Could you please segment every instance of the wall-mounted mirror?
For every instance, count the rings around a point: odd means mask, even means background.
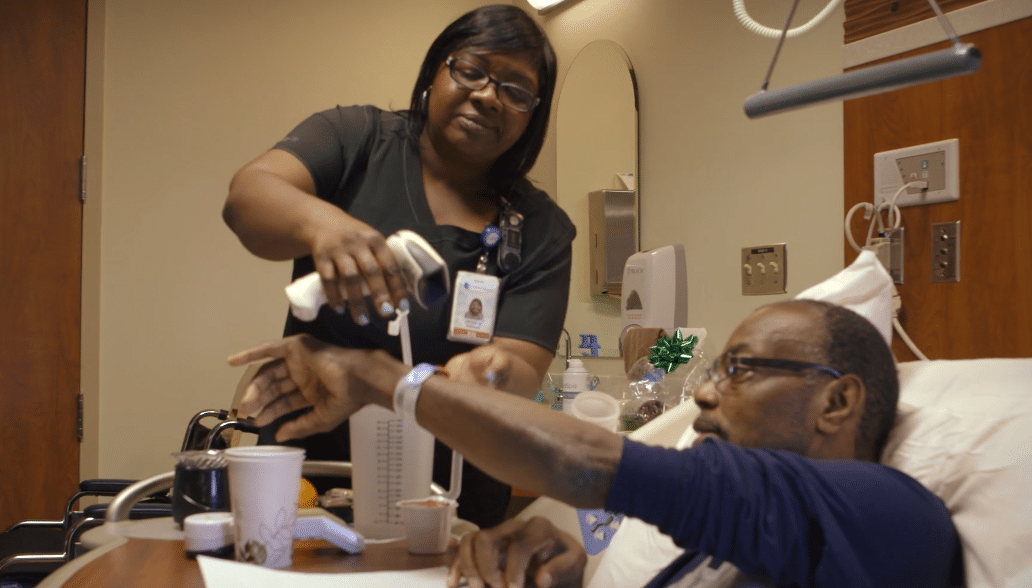
[[[638,128],[637,89],[633,69],[627,55],[619,45],[609,40],[596,40],[585,46],[574,58],[560,90],[556,117],[557,171],[557,200],[577,227],[577,237],[574,241],[570,297],[565,327],[570,336],[573,356],[618,357],[621,326],[619,287],[604,288],[608,293],[598,294],[600,261],[592,262],[592,247],[597,244],[591,229],[590,194],[605,190],[630,192],[630,211],[634,217],[630,224],[634,235],[621,234],[622,240],[632,242],[634,251],[640,250],[638,172]],[[622,260],[609,260],[609,265],[622,271]],[[628,222],[619,222],[620,231],[625,232]],[[596,209],[596,226],[600,214]]]

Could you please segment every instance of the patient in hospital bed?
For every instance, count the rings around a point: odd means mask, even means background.
[[[903,362],[899,364],[900,398],[896,421],[880,461],[910,475],[943,500],[952,517],[962,543],[966,583],[969,588],[1012,588],[1032,586],[1032,423],[1032,359],[981,359]],[[639,519],[625,518],[605,551],[589,558],[584,584],[592,588],[619,588],[641,584],[643,578],[651,578],[684,552],[665,535]],[[872,321],[886,339],[891,341],[892,281],[872,254],[864,253],[849,267],[828,280],[802,293],[798,297],[827,300],[850,308]],[[694,441],[697,433],[689,426],[699,411],[693,402],[686,402],[630,435],[645,443],[684,448]],[[543,515],[574,536],[582,536],[576,510],[544,497],[526,509],[519,518]]]

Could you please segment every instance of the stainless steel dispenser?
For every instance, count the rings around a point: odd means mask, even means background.
[[[590,295],[606,294],[620,298],[625,263],[630,256],[638,252],[638,227],[636,191],[605,189],[589,193],[589,209]]]

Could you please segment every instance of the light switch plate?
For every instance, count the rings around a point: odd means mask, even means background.
[[[787,292],[786,288],[787,282],[786,243],[742,248],[740,269],[742,282],[742,295],[759,295],[782,294]]]

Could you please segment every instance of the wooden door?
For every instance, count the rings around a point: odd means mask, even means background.
[[[83,152],[86,25],[86,0],[5,0],[0,3],[0,531],[19,519],[60,518],[66,500],[77,486],[79,474],[79,448],[76,423],[80,373],[80,326],[82,215],[80,196],[80,159]]]

